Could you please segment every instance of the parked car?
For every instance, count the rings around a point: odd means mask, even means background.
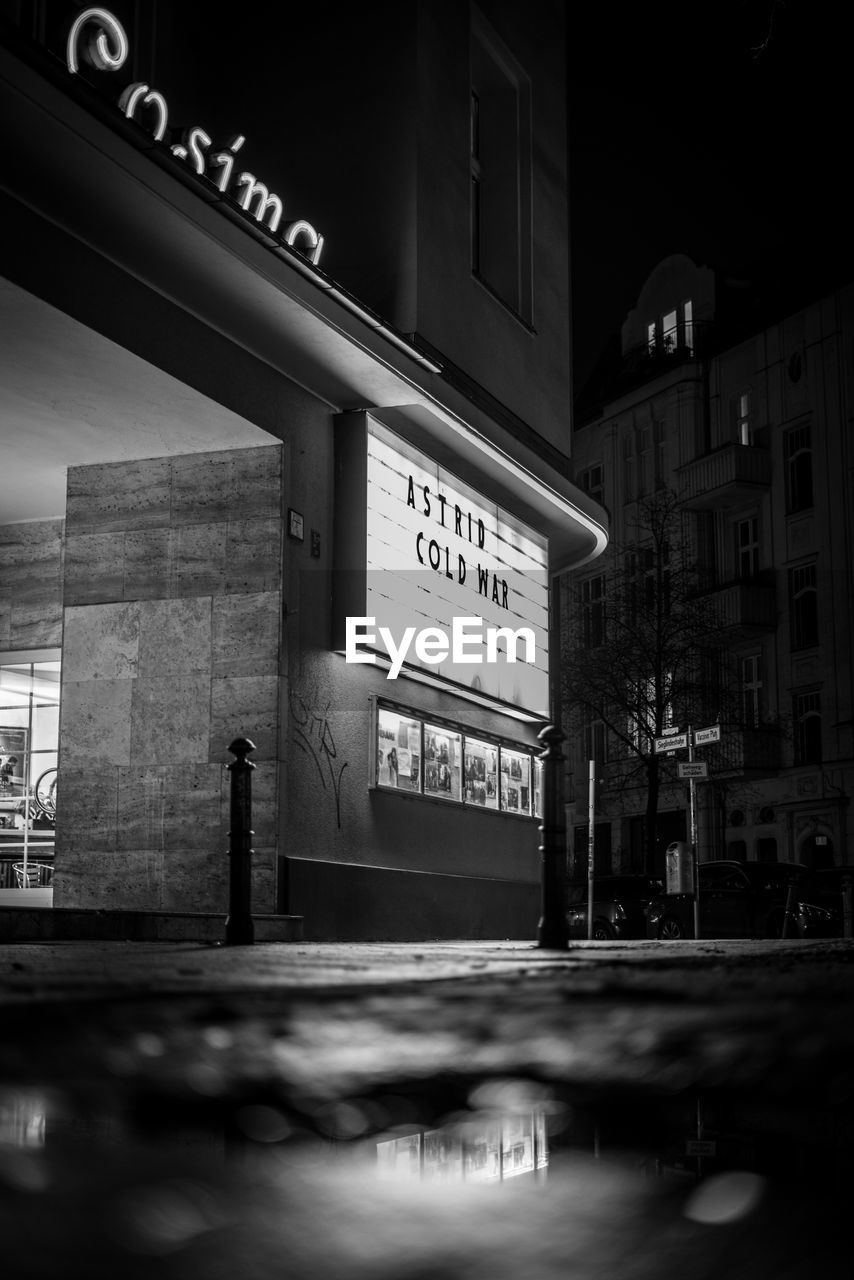
[[[845,882],[849,880],[854,896],[854,865],[838,865],[811,871],[809,879],[811,901],[840,915],[844,923],[844,898]]]
[[[840,936],[842,931],[841,901],[837,910],[815,889],[814,874],[801,864],[721,860],[699,864],[700,936],[704,938],[782,938],[789,885],[794,878],[797,885],[797,896],[793,916],[789,923],[788,936],[808,938]],[[664,894],[651,902],[646,914],[646,935],[659,940],[694,937],[694,894]]]
[[[664,888],[663,880],[637,875],[597,876],[594,881],[593,924],[592,938],[602,940],[641,938],[646,937],[646,921],[645,912],[648,905]],[[583,939],[588,938],[588,880],[571,881],[568,896],[568,921],[570,938]]]

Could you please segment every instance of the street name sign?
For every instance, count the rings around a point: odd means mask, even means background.
[[[680,733],[672,735],[654,738],[654,747],[655,753],[662,753],[687,748],[688,744],[688,737],[687,733]]]
[[[712,742],[717,742],[721,740],[721,730],[720,725],[715,725],[710,727],[696,730],[694,735],[695,745],[701,745]]]
[[[680,762],[676,765],[679,778],[708,778],[708,764],[704,761],[695,761],[693,762]]]

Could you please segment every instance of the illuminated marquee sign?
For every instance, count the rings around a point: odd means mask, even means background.
[[[406,663],[539,715],[548,715],[548,540],[380,425],[370,421],[367,433],[366,615],[375,619],[377,640],[382,626],[398,639],[409,626],[418,632],[437,629],[452,636],[462,620],[472,620],[467,628],[466,651],[472,653],[475,618],[483,621],[484,660],[455,661],[453,650],[440,661],[423,660],[415,643],[407,653]],[[533,654],[525,644],[514,645],[511,632],[533,632]],[[420,646],[426,658],[430,646]],[[496,662],[494,634],[498,635]],[[515,661],[507,660],[515,648]]]
[[[252,173],[241,169],[237,159],[247,139],[242,135],[235,135],[223,148],[215,149],[211,136],[199,125],[192,125],[182,131],[181,141],[170,145],[171,154],[191,167],[197,175],[207,178],[222,194],[230,194],[244,210],[284,245],[301,253],[315,266],[319,263],[324,241],[312,225],[303,219],[283,224],[284,202]],[[121,69],[130,53],[128,39],[120,21],[106,9],[94,7],[82,10],[69,30],[66,52],[67,68],[71,74],[79,73],[81,58],[98,71],[112,72]],[[137,82],[126,87],[117,104],[128,119],[148,122],[156,142],[165,142],[169,132],[169,108],[164,96],[146,83]]]

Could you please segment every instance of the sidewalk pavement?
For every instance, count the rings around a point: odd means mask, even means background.
[[[593,971],[612,982],[651,983],[660,991],[669,972],[675,985],[672,993],[682,995],[685,970],[715,984],[729,966],[749,967],[756,977],[785,984],[784,976],[798,960],[814,974],[817,963],[833,967],[836,983],[846,984],[854,954],[854,941],[846,939],[792,941],[712,940],[600,942],[571,941],[566,950],[543,949],[528,941],[444,941],[417,943],[293,943],[263,942],[242,946],[187,942],[62,941],[0,944],[0,1003],[112,999],[125,994],[147,996],[231,992],[302,993],[492,978],[564,978],[571,986]]]
[[[332,944],[27,943],[0,946],[0,1223],[4,1275],[12,1280],[108,1280],[268,1280],[567,1280],[691,1280],[848,1279],[851,1242],[836,1243],[850,1197],[854,1114],[854,943],[820,942],[572,943],[566,952],[541,950],[532,943]],[[530,1157],[519,1115],[542,1114],[548,1130],[548,1166],[514,1179],[514,1161]],[[496,1132],[502,1136],[501,1176],[485,1182]],[[390,1179],[380,1179],[379,1147],[395,1151]],[[429,1176],[426,1151],[442,1156],[445,1174]]]

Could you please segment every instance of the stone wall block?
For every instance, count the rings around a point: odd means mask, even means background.
[[[65,865],[67,857],[92,851],[107,851],[115,848],[117,827],[118,770],[113,766],[93,767],[81,764],[64,763],[57,793],[57,808],[56,849],[58,865]]]
[[[134,682],[130,732],[130,755],[126,763],[155,765],[174,762],[191,763],[206,762],[210,732],[210,681],[205,673],[156,679],[141,677]]]
[[[227,522],[231,508],[231,492],[234,471],[230,452],[181,456],[172,459],[171,496],[171,519],[174,526],[194,523],[210,524]]]
[[[163,679],[167,677],[189,675],[193,673],[209,673],[211,662],[211,600],[209,596],[195,598],[141,601],[138,606],[140,619],[139,660],[139,674],[141,678]]]
[[[281,597],[278,591],[224,596],[212,601],[212,675],[218,677],[276,674],[278,670]]]
[[[146,848],[163,852],[165,845],[165,798],[169,776],[175,766],[122,767],[117,772],[117,818],[116,849],[121,852]]]
[[[68,533],[114,531],[156,526],[165,527],[169,525],[171,467],[168,457],[69,468],[66,503],[66,528]]]
[[[125,566],[124,568],[124,540],[111,532],[81,534],[70,533],[66,540],[63,599],[66,606],[123,600]]]
[[[59,598],[61,584],[61,555],[62,521],[56,520],[0,526],[0,594],[21,604],[33,606],[51,604]]]
[[[252,857],[252,914],[267,914],[274,913],[276,909],[276,891],[277,859],[275,847],[256,846]]]
[[[54,880],[54,901],[57,906],[71,905],[84,908],[136,910],[161,910],[161,884],[164,856],[161,851],[143,849],[120,853],[95,851],[70,857],[57,864]]]
[[[130,763],[132,693],[137,682],[127,679],[94,679],[82,681],[63,682],[59,749],[63,776],[69,765],[89,764],[93,767],[107,765],[126,765]],[[69,732],[68,726],[73,726],[73,732]]]
[[[178,849],[170,850],[163,863],[163,881],[160,901],[162,910],[191,911],[222,913],[224,926],[229,900],[229,867],[226,852],[220,848],[209,848],[202,850],[195,846],[182,850]]]
[[[255,745],[257,751],[249,758],[254,762],[276,759],[278,742],[278,678],[271,676],[214,679],[211,684],[210,761],[229,763],[234,759],[226,748],[238,736],[248,737]]]
[[[279,517],[281,510],[281,445],[265,448],[252,448],[221,453],[182,456],[172,460],[172,520],[174,524],[207,523],[261,516]]]
[[[130,679],[137,675],[139,646],[139,605],[113,603],[66,608],[63,647],[63,678],[69,682],[105,679],[113,680]]]
[[[55,607],[49,610],[43,606],[25,605],[17,606],[13,604],[10,621],[9,647],[13,649],[42,648],[57,648],[61,645],[62,627],[61,607],[57,598]]]
[[[171,595],[173,531],[167,528],[128,530],[124,535],[123,580],[122,595],[125,600],[164,598]]]
[[[221,797],[222,765],[208,764],[173,772],[166,790],[164,810],[165,824],[165,848],[170,851],[195,847],[226,850],[227,838],[223,820]]]
[[[5,648],[34,648],[59,646],[61,631],[62,563],[62,520],[51,520],[0,526],[0,645]]]
[[[218,523],[180,526],[174,530],[173,582],[169,594],[176,596],[221,595],[225,592],[227,523],[223,521]]]
[[[233,474],[231,496],[230,518],[260,518],[267,517],[279,520],[282,515],[282,445],[273,445],[268,447],[239,450],[233,454]]]
[[[283,565],[282,524],[278,518],[261,518],[252,520],[233,520],[228,527],[226,562],[226,593],[236,593],[274,591],[279,589],[282,581]]]

